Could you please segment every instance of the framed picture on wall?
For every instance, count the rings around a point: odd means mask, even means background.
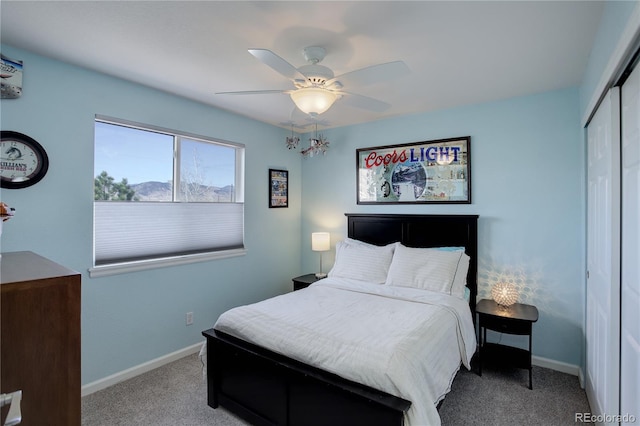
[[[269,169],[269,208],[284,208],[288,207],[288,171],[286,170]]]
[[[15,60],[9,58],[4,55],[0,54],[0,73],[2,76],[0,83],[0,98],[5,99],[12,99],[19,98],[22,93],[22,87],[23,61]]]
[[[357,204],[406,204],[471,203],[471,183],[470,136],[463,137],[359,149],[356,150],[357,170]]]

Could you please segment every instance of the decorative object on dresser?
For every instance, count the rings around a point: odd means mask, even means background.
[[[295,291],[303,289],[307,287],[322,278],[317,277],[315,273],[310,273],[312,274],[308,274],[296,277],[292,279],[293,283],[293,290]]]
[[[34,253],[26,251],[3,253],[0,262],[1,344],[0,389],[2,393],[11,393],[18,390],[22,391],[21,409],[24,425],[54,425],[79,426],[81,422],[81,375],[80,334],[81,278],[80,274]]]
[[[312,235],[312,251],[320,252],[320,271],[314,275],[318,278],[324,278],[328,275],[322,271],[322,252],[330,250],[330,234],[327,232],[313,232]]]
[[[455,343],[455,351],[440,348],[423,353],[431,360],[423,362],[421,357],[405,356],[404,360],[415,364],[416,369],[402,381],[414,391],[415,402],[387,392],[320,367],[316,363],[308,364],[243,338],[233,336],[234,313],[242,316],[248,311],[241,309],[230,314],[231,322],[225,321],[221,329],[215,327],[203,332],[207,342],[207,375],[208,403],[213,409],[221,405],[253,424],[317,424],[358,424],[396,426],[407,424],[419,412],[423,421],[437,415],[436,405],[447,391],[425,398],[418,396],[426,388],[412,378],[430,376],[439,356],[456,367],[452,370],[437,374],[450,378],[464,361],[466,367],[477,344],[471,318],[475,315],[475,300],[477,292],[477,215],[405,215],[383,214],[346,214],[349,244],[364,248],[366,253],[376,251],[378,260],[399,243],[410,248],[455,248],[460,250],[450,256],[461,256],[464,250],[469,259],[466,282],[471,294],[469,302],[449,294],[433,293],[432,297],[449,298],[466,311],[465,321],[452,329],[463,329],[464,351],[458,344],[458,339],[442,339],[450,344]],[[376,335],[377,347],[389,354],[389,346],[381,343],[395,334],[394,321],[378,322],[381,310],[373,308],[374,315],[365,313],[372,302],[381,308],[387,303],[400,303],[413,314],[423,304],[336,288],[341,278],[331,276],[302,292],[293,292],[257,303],[257,312],[263,307],[298,302],[294,309],[307,315],[313,312],[312,318],[295,317],[306,324],[303,329],[327,313],[317,309],[318,304],[333,312],[341,321],[345,314],[332,304],[360,306],[358,313],[348,311],[352,319],[350,324],[340,323],[348,334],[355,333],[371,320],[377,324],[377,333],[384,329],[384,336]],[[373,286],[377,293],[389,287],[398,294],[402,294],[402,288],[371,281],[364,282],[354,279],[349,281],[352,285]],[[286,346],[312,346],[319,350],[317,343],[277,338]],[[338,356],[343,352],[325,348],[323,358]],[[363,306],[353,300],[370,297]],[[418,288],[405,288],[408,293],[420,292]],[[279,308],[276,312],[280,312],[285,316],[293,314]],[[405,371],[408,365],[403,362],[398,371]],[[339,344],[328,339],[328,346]],[[368,351],[366,344],[357,351]],[[423,330],[423,323],[413,325]],[[433,402],[426,402],[434,396]]]
[[[5,222],[9,220],[14,216],[15,208],[11,208],[6,204],[2,202],[0,202],[0,239],[2,235],[3,226],[3,222]],[[1,253],[0,256],[1,258]]]
[[[427,204],[446,203],[471,204],[471,182],[470,137],[464,137],[367,148],[356,149],[357,179],[357,204],[393,204],[420,203]]]
[[[484,299],[477,303],[476,309],[479,319],[479,330],[480,334],[479,341],[480,346],[479,369],[479,375],[482,375],[482,365],[487,360],[492,359],[503,364],[512,365],[518,368],[529,369],[529,389],[532,389],[532,324],[538,320],[538,311],[535,306],[518,303],[514,303],[507,307],[500,305],[495,300]],[[508,334],[528,336],[528,350],[494,343],[487,343],[486,336],[487,329]]]
[[[7,221],[10,219],[14,216],[15,208],[9,207],[6,203],[2,202],[0,202],[0,223]]]

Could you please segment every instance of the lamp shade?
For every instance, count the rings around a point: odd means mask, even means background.
[[[518,293],[516,287],[512,283],[504,282],[498,282],[492,287],[491,294],[494,301],[503,306],[509,306],[517,302],[518,298]]]
[[[325,89],[314,87],[307,88],[302,88],[290,93],[290,97],[298,108],[306,114],[322,114],[330,108],[337,99],[337,94]]]
[[[330,250],[330,234],[327,232],[316,232],[312,234],[312,251],[326,251]]]

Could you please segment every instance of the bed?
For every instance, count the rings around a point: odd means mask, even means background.
[[[254,425],[440,425],[436,406],[444,397],[458,369],[463,365],[468,368],[476,346],[473,322],[477,289],[477,215],[426,215],[346,214],[348,240],[340,245],[340,253],[329,277],[302,290],[225,312],[213,328],[203,332],[207,346],[207,380],[208,404],[214,408],[222,406]],[[427,253],[449,259],[461,251],[467,259],[466,280],[468,303],[463,298],[377,281],[375,274],[364,280],[351,278],[339,272],[350,246],[362,252],[359,244],[377,255],[392,247],[394,253],[419,252],[418,248],[434,248]],[[406,279],[397,273],[408,265],[391,262],[386,276]],[[374,271],[381,262],[376,261],[370,265]],[[290,322],[277,322],[293,318]]]

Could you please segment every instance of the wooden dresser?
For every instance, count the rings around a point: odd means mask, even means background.
[[[76,272],[31,252],[2,253],[0,260],[0,298],[1,306],[0,381],[1,393],[8,393],[22,389],[22,426],[39,425],[58,425],[75,426],[81,423],[80,311],[81,305],[81,275]],[[6,406],[1,419],[6,415]]]

